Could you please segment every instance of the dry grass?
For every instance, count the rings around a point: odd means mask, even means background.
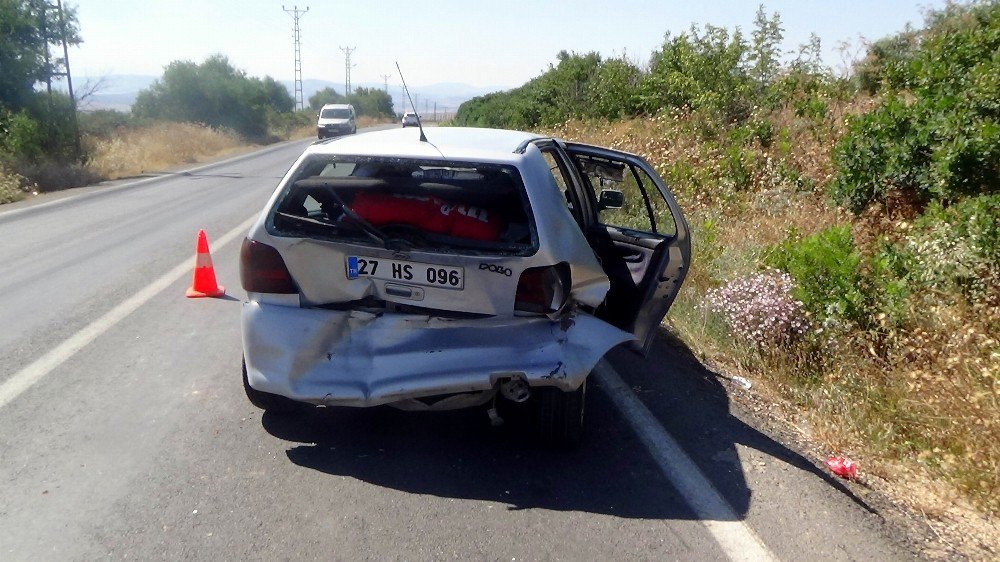
[[[29,188],[27,180],[22,176],[8,169],[4,166],[0,164],[0,204],[9,203],[19,201],[25,198],[29,192]]]
[[[736,155],[727,139],[704,134],[697,117],[683,112],[617,122],[569,122],[545,132],[570,140],[609,146],[644,156],[670,183],[691,224],[694,253],[692,267],[668,319],[673,328],[700,358],[757,381],[756,392],[782,405],[789,425],[803,428],[821,453],[846,453],[859,460],[872,485],[886,491],[924,517],[959,552],[975,558],[991,558],[1000,553],[1000,529],[994,516],[1000,512],[1000,328],[1000,287],[994,286],[992,300],[971,304],[957,294],[917,291],[904,303],[903,322],[894,325],[881,316],[875,329],[850,328],[831,335],[817,347],[758,350],[734,340],[724,323],[700,306],[707,291],[724,281],[757,270],[765,248],[786,239],[792,229],[806,236],[837,224],[851,223],[861,251],[871,256],[880,240],[902,238],[906,222],[916,212],[904,202],[857,218],[831,205],[823,193],[833,175],[832,148],[844,129],[844,116],[864,111],[871,99],[833,106],[825,119],[809,121],[787,110],[764,116],[780,134],[766,147],[757,142],[740,145]],[[748,173],[741,183],[733,182],[733,171]]]
[[[88,167],[103,178],[112,179],[135,176],[167,169],[183,164],[195,163],[228,154],[247,147],[235,133],[219,131],[205,126],[186,123],[170,123],[164,122],[147,127],[123,130],[112,139],[86,139],[87,151],[91,156]]]
[[[23,199],[30,192],[24,186],[29,183],[23,176],[31,177],[36,185],[30,186],[37,191],[50,191],[90,184],[100,180],[125,178],[164,171],[185,164],[201,162],[252,149],[257,146],[247,144],[235,133],[213,129],[202,125],[186,123],[163,122],[136,128],[119,128],[112,137],[87,137],[83,139],[85,151],[88,155],[86,166],[53,163],[23,164],[19,174],[0,168],[0,204]],[[272,138],[280,140],[302,139],[316,136],[315,124],[311,122],[307,125],[291,128]],[[358,128],[392,121],[362,116],[358,118]]]
[[[394,122],[394,119],[382,118],[378,118],[367,116],[360,116],[355,120],[358,128],[370,127],[375,125]]]

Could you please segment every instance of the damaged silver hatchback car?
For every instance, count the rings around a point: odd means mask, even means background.
[[[540,437],[549,441],[578,441],[583,427],[584,395],[588,374],[610,348],[626,342],[643,353],[681,286],[690,258],[689,230],[674,198],[649,164],[635,155],[521,132],[464,128],[434,128],[423,141],[413,129],[389,130],[314,143],[287,172],[241,249],[241,279],[248,296],[242,311],[245,392],[252,403],[266,410],[284,411],[297,404],[364,407],[386,404],[405,409],[447,409],[492,404],[504,401],[531,403]]]

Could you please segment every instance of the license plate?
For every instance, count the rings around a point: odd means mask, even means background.
[[[347,279],[355,279],[366,277],[425,286],[430,286],[458,290],[464,289],[464,268],[459,267],[425,264],[416,262],[356,256],[348,256],[346,267]]]

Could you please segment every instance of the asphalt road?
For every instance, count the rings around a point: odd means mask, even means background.
[[[754,427],[728,397],[739,390],[701,366],[682,344],[661,333],[648,359],[614,349],[588,393],[588,435],[584,445],[571,451],[542,449],[515,428],[491,428],[484,410],[409,414],[388,408],[314,410],[286,419],[262,414],[245,400],[240,380],[238,248],[248,219],[256,215],[305,143],[290,143],[195,171],[47,196],[0,211],[0,560],[151,559],[610,559],[715,560],[769,557],[780,559],[905,559],[913,556],[890,534],[878,514],[809,460]],[[186,299],[196,232],[207,230],[218,277],[229,293],[226,299]]]

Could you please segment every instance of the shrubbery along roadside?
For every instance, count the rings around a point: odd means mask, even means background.
[[[694,265],[668,319],[689,346],[704,357],[760,379],[769,393],[801,408],[798,415],[825,448],[856,454],[870,470],[900,483],[914,474],[948,484],[989,514],[1000,513],[1000,267],[1000,73],[1000,2],[978,1],[928,13],[926,26],[875,42],[846,78],[837,78],[820,65],[818,41],[805,44],[791,63],[780,65],[781,20],[761,10],[751,35],[708,26],[668,37],[644,70],[624,57],[604,60],[596,54],[559,53],[557,65],[519,88],[470,100],[458,110],[455,124],[540,129],[557,136],[637,152],[651,161],[681,200],[693,229]],[[910,496],[917,508],[941,513],[927,498]]]

